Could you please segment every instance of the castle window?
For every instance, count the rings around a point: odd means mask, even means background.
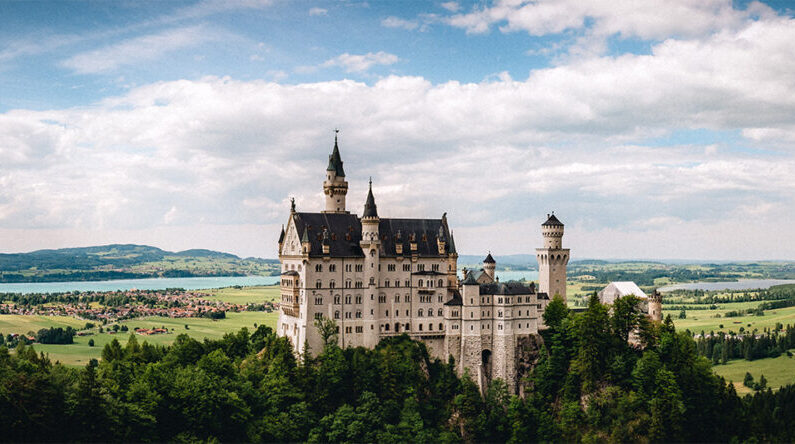
[[[407,308],[406,313],[407,318],[409,315],[410,317],[410,312]]]
[[[405,331],[410,331],[410,325],[411,324],[407,323],[405,325]]]
[[[474,326],[471,325],[470,328],[470,330],[474,330]]]
[[[433,309],[428,309],[428,317],[433,317]]]
[[[424,264],[417,264],[417,271],[424,271]]]
[[[443,313],[442,308],[439,308],[437,312],[437,315],[441,317],[442,315],[443,317]]]
[[[441,330],[439,331],[444,330],[443,325],[442,323],[439,323],[439,330]]]
[[[439,303],[443,302],[443,297],[440,293],[438,296],[438,302],[441,302]]]
[[[363,285],[361,281],[356,281],[355,286],[355,288],[363,288]]]
[[[396,294],[394,300],[394,302],[399,303],[400,301],[400,295],[398,294]]]
[[[411,280],[405,280],[405,287],[409,287],[411,286],[410,281]]]
[[[498,330],[503,330],[503,325],[501,324],[498,325]]]
[[[385,303],[386,301],[386,295],[379,295],[379,303]]]
[[[385,313],[385,317],[389,317],[389,310],[386,310]]]
[[[351,317],[351,312],[345,312],[345,317],[346,319],[350,319]]]
[[[315,297],[315,305],[321,305],[323,304],[323,300],[322,296],[320,297]]]
[[[404,297],[404,302],[411,302],[411,296],[408,294],[407,293]]]
[[[315,271],[318,272],[322,272],[322,264],[316,264],[315,267]]]
[[[429,288],[433,288],[434,284],[433,286],[433,281],[429,279],[427,283]]]
[[[423,287],[423,283],[424,283],[422,279],[421,278],[418,282],[418,287]]]
[[[418,317],[422,317],[424,312],[424,310],[423,309],[419,309],[418,312]]]
[[[363,333],[363,327],[361,326],[357,326],[356,328],[355,326],[356,332],[357,333]]]
[[[336,270],[336,265],[334,264],[330,264],[329,267],[329,272],[335,272]]]
[[[457,317],[459,313],[457,310],[453,310],[452,312],[452,316],[455,317]]]
[[[498,311],[498,317],[503,317],[503,313],[502,311]]]
[[[412,271],[411,270],[411,264],[403,264],[403,271],[408,272]]]
[[[354,266],[356,267],[355,268],[356,272],[362,272],[363,270],[363,266],[362,264],[358,264]]]
[[[352,265],[350,264],[346,264],[345,267],[345,271],[347,272],[351,272],[352,270]]]
[[[357,295],[356,298],[356,304],[361,304],[362,302],[362,297],[361,295]]]
[[[400,324],[395,322],[394,327],[395,332],[399,332]]]
[[[316,283],[316,288],[322,288],[322,282],[319,280],[317,280]]]
[[[444,287],[444,281],[443,279],[439,279],[438,282],[438,287]]]
[[[329,288],[335,288],[335,281],[333,280],[331,280],[329,284]]]
[[[385,280],[384,285],[386,288],[390,287],[390,282],[387,278],[387,280]]]
[[[399,279],[395,279],[394,285],[397,289],[398,288],[400,287],[400,283]]]
[[[432,271],[438,271],[439,269],[439,265],[437,264],[432,264]]]
[[[362,314],[361,310],[357,310],[356,313],[356,318],[358,319],[362,318]]]
[[[350,304],[351,302],[351,295],[345,295],[345,304]]]
[[[389,331],[390,330],[390,326],[389,324],[385,324],[384,327],[385,331]]]
[[[322,319],[323,318],[323,314],[321,313],[315,313],[314,316],[315,319],[318,320]]]
[[[350,280],[346,280],[345,283],[345,288],[351,288],[352,286],[352,281]]]
[[[334,319],[339,319],[340,317],[340,313],[337,309],[337,311],[335,311],[334,315]]]
[[[375,285],[375,282],[374,277],[370,277],[369,281],[369,285]]]
[[[431,331],[433,330],[433,324],[430,324],[429,322],[428,326],[428,330]]]
[[[499,297],[501,298],[498,298],[498,303],[501,304],[503,303],[503,298]]]
[[[388,264],[387,269],[388,267],[388,271],[396,271],[396,265],[394,264]]]
[[[352,327],[348,326],[349,327],[345,327],[345,332],[348,333],[352,333]]]

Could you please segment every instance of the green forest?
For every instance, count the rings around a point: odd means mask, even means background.
[[[0,347],[0,409],[5,441],[167,441],[450,442],[486,442],[572,441],[594,442],[751,441],[795,441],[795,385],[739,397],[732,386],[712,372],[709,360],[699,355],[695,341],[685,332],[677,332],[670,319],[658,324],[648,322],[634,297],[617,299],[611,312],[593,296],[584,312],[573,313],[556,297],[543,314],[546,325],[539,362],[523,382],[524,398],[511,395],[506,383],[494,379],[484,395],[468,375],[458,377],[453,363],[432,359],[424,345],[405,336],[385,339],[374,349],[337,347],[332,329],[323,329],[326,345],[311,359],[306,351],[297,359],[289,342],[266,327],[226,334],[222,339],[199,342],[183,334],[168,348],[139,342],[134,335],[123,348],[115,339],[104,347],[101,361],[92,360],[85,368],[71,368],[53,362],[23,343],[13,351]]]

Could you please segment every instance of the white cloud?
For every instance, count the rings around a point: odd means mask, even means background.
[[[407,20],[392,16],[389,16],[381,21],[381,25],[385,27],[392,28],[399,28],[409,30],[413,30],[419,28],[419,23],[415,20]]]
[[[451,12],[457,12],[461,8],[458,2],[454,1],[449,1],[441,4],[442,7],[447,10]]]
[[[128,65],[133,65],[141,62],[155,60],[170,52],[199,45],[208,41],[218,40],[230,38],[228,33],[211,30],[204,26],[199,25],[187,27],[171,29],[155,34],[140,36],[98,49],[78,54],[62,61],[60,65],[82,74],[100,73],[114,70],[121,66]]]
[[[332,59],[326,61],[320,66],[325,67],[331,67],[336,66],[344,68],[348,72],[363,72],[375,65],[390,65],[398,62],[400,60],[396,55],[380,51],[376,53],[369,53],[360,55],[344,53]]]
[[[194,240],[214,226],[222,238],[196,241],[196,245],[266,256],[274,256],[276,231],[249,230],[250,242],[235,233],[235,227],[277,227],[285,220],[289,195],[296,196],[300,210],[320,210],[322,176],[335,127],[341,128],[340,143],[350,186],[349,209],[361,212],[368,176],[373,175],[379,210],[387,217],[436,217],[447,210],[461,252],[525,252],[539,244],[535,225],[553,208],[567,224],[567,242],[580,257],[695,257],[752,258],[793,257],[795,246],[779,240],[795,234],[795,161],[791,141],[795,111],[795,31],[792,20],[777,18],[750,22],[739,28],[694,40],[672,39],[653,45],[650,55],[593,56],[534,71],[523,81],[500,75],[479,83],[433,83],[422,77],[390,76],[370,84],[348,80],[287,85],[264,80],[246,81],[212,77],[149,84],[85,108],[39,111],[14,110],[0,114],[0,236],[16,236],[3,249],[29,249],[61,233],[69,242],[94,243],[118,233],[118,240],[164,241],[180,232]],[[641,142],[691,128],[739,133],[737,144],[711,141],[683,145],[642,146]],[[334,66],[361,71],[390,58],[371,54],[333,58]]]
[[[328,10],[324,8],[316,7],[314,7],[309,9],[309,15],[312,16],[324,16],[328,14]]]

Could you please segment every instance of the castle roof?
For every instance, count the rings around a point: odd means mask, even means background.
[[[485,259],[484,259],[483,263],[488,263],[492,264],[496,263],[496,262],[490,253],[489,253]]]
[[[643,299],[649,297],[639,288],[635,282],[629,281],[613,281],[599,293],[603,293],[612,289],[617,291],[618,295],[622,296],[626,296],[631,294]]]
[[[554,214],[548,215],[548,220],[541,225],[543,226],[564,226],[564,224],[558,220],[558,219]]]
[[[337,137],[335,134],[335,141],[333,151],[329,158],[329,163],[326,171],[335,171],[335,174],[340,177],[345,177],[345,175],[337,141]]]
[[[280,234],[278,243],[280,244],[283,243],[285,237],[285,233],[284,226],[282,225]]]
[[[297,212],[292,215],[297,231],[304,234],[310,244],[309,257],[322,257],[323,235],[324,229],[328,230],[329,257],[364,257],[359,243],[362,239],[361,219],[356,214],[342,213],[311,213]],[[397,257],[396,246],[397,242],[403,244],[403,255],[409,257],[415,253],[420,257],[441,257],[454,251],[454,247],[449,243],[445,245],[444,255],[439,254],[436,236],[440,228],[449,236],[449,229],[442,219],[414,219],[383,218],[379,219],[380,253],[382,257]],[[409,237],[414,237],[417,248],[416,252],[411,252]],[[397,232],[401,232],[401,239],[398,240]]]
[[[378,218],[377,208],[372,191],[372,181],[370,181],[369,189],[364,208],[363,218]]]
[[[454,306],[459,306],[463,305],[463,300],[461,295],[459,291],[457,290],[453,290],[452,294],[452,298],[443,305]]]
[[[497,282],[482,284],[480,284],[480,295],[520,295],[535,294],[535,286],[533,282],[526,286],[523,282],[514,281],[510,281],[506,282]]]

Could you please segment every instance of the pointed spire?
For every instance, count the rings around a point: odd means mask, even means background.
[[[307,243],[309,242],[308,229],[305,229],[302,236],[301,242],[303,243]]]
[[[283,226],[282,224],[278,243],[280,244],[283,243],[285,236],[284,224]]]
[[[366,201],[364,208],[363,218],[378,218],[377,209],[374,197],[372,191],[372,179],[370,178],[368,195]]]
[[[484,260],[483,262],[484,264],[489,263],[487,264],[492,264],[496,263],[496,262],[490,253],[490,251],[487,256]]]
[[[450,233],[450,239],[449,252],[452,253],[457,253],[456,250],[454,240],[454,235],[452,231]]]
[[[329,163],[326,171],[334,171],[337,177],[345,177],[343,166],[343,162],[339,151],[337,137],[338,129],[335,129],[335,141],[333,151],[329,158]]]

